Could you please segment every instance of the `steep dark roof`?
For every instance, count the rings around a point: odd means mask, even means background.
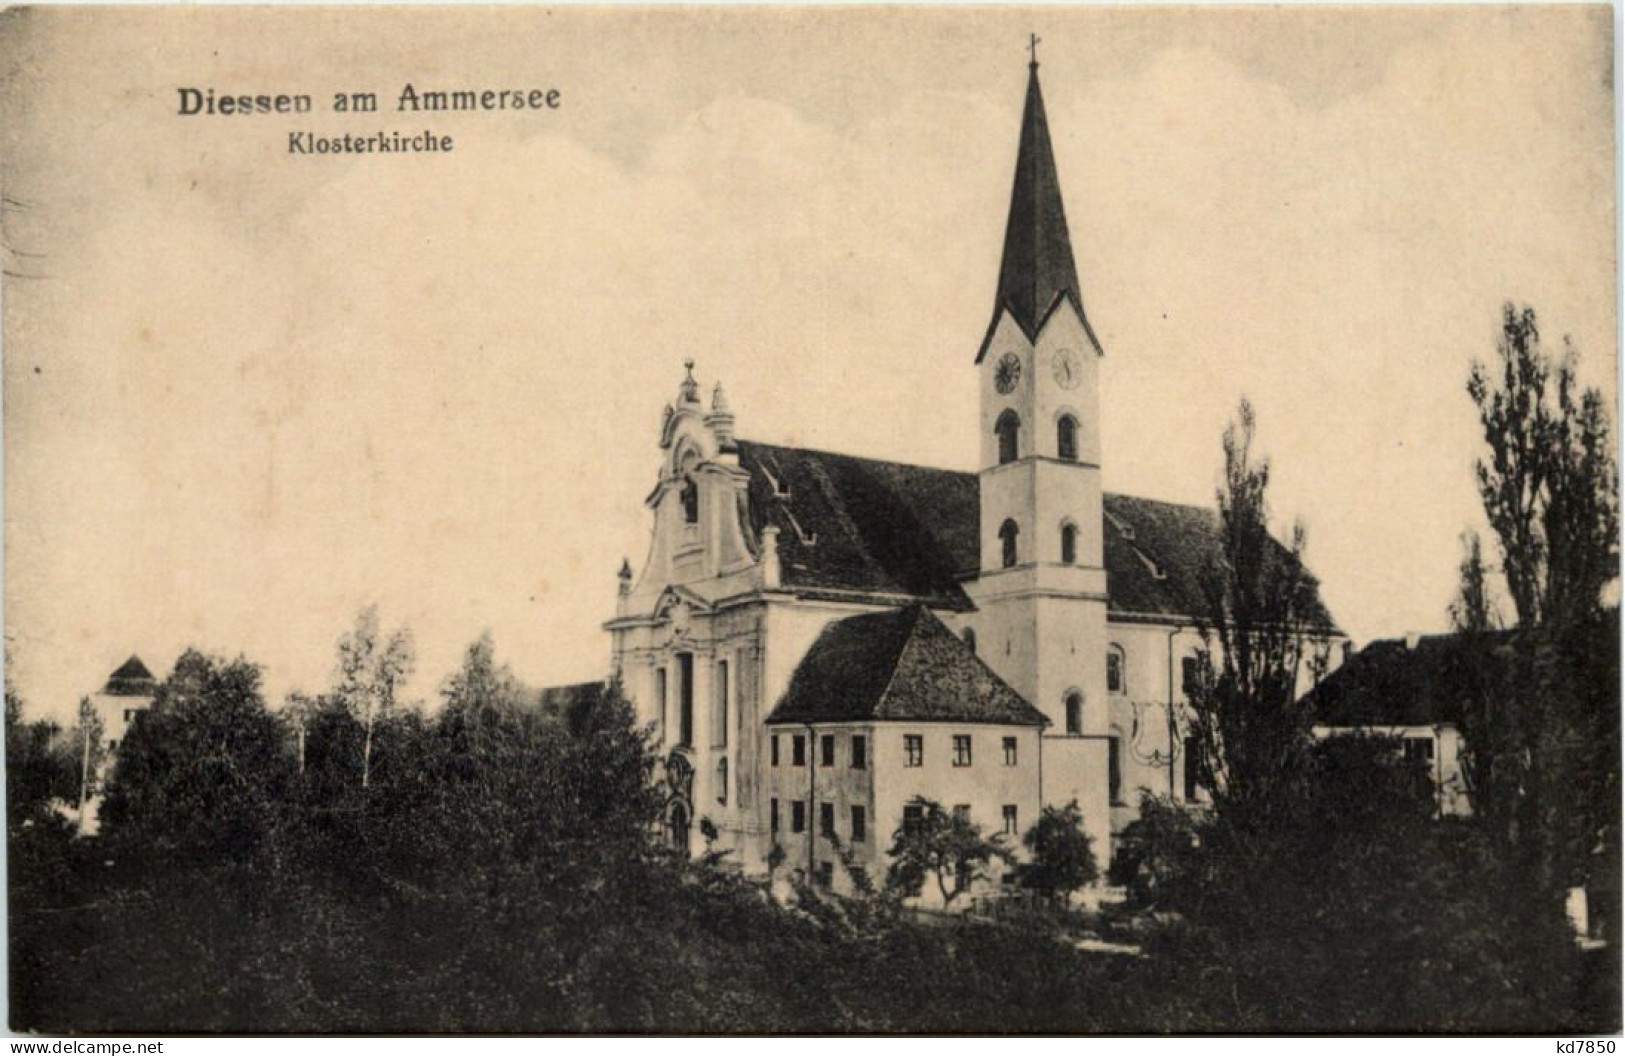
[[[1460,722],[1467,693],[1485,681],[1484,665],[1503,662],[1497,648],[1512,641],[1511,632],[1499,632],[1483,642],[1458,633],[1419,636],[1412,647],[1403,638],[1373,641],[1303,697],[1302,704],[1311,710],[1317,725],[1348,727],[1398,725],[1425,725]]]
[[[103,690],[105,694],[116,696],[150,696],[156,692],[156,679],[136,654],[132,656],[113,672]]]
[[[809,593],[888,595],[961,610],[973,607],[960,583],[979,571],[979,477],[974,474],[742,441],[737,444],[741,467],[749,471],[750,529],[758,536],[767,523],[777,526],[782,585]],[[1110,613],[1123,616],[1194,618],[1204,613],[1199,574],[1217,545],[1218,521],[1212,510],[1107,493],[1105,497],[1105,548]],[[1328,630],[1334,622],[1316,597],[1314,606]]]
[[[1140,614],[1156,616],[1176,615],[1197,618],[1207,615],[1201,579],[1210,557],[1220,548],[1220,525],[1216,510],[1107,493],[1103,500],[1106,522],[1104,538],[1105,564],[1108,571],[1109,611],[1122,615]],[[1305,568],[1310,593],[1305,617],[1312,626],[1335,631],[1335,622],[1319,597],[1318,580]],[[1285,547],[1277,543],[1273,553],[1277,560],[1293,560]]]
[[[1047,719],[1006,684],[927,608],[918,606],[846,618],[830,623],[801,660],[786,691],[767,721],[781,723],[893,720],[1044,725]]]
[[[741,467],[751,472],[748,494],[752,531],[758,535],[769,522],[777,527],[781,580],[787,586],[813,590],[890,594],[963,610],[972,607],[960,584],[961,575],[975,571],[978,563],[979,499],[977,478],[971,474],[742,441],[737,444]]]
[[[1031,63],[994,313],[977,362],[982,359],[1002,311],[1007,310],[1029,339],[1034,337],[1047,316],[1063,298],[1070,298],[1097,353],[1101,348],[1085,316],[1036,65]]]

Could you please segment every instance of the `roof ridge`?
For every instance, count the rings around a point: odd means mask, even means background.
[[[924,470],[935,472],[950,473],[973,477],[978,475],[976,470],[961,470],[915,462],[910,462],[888,459],[818,448],[771,443],[766,441],[740,438],[737,443],[758,448],[773,448],[820,456],[839,458],[882,465]]]

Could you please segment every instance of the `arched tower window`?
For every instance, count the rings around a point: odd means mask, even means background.
[[[1015,411],[1006,409],[996,421],[995,430],[998,441],[998,460],[1001,465],[1015,461],[1019,455],[1020,418]]]
[[[699,459],[693,450],[688,450],[682,457],[679,464],[679,473],[681,480],[679,491],[684,524],[698,524],[698,489],[692,473]]]
[[[1065,711],[1065,730],[1068,735],[1081,735],[1083,731],[1083,713],[1084,699],[1081,692],[1074,690],[1067,694],[1064,701]]]
[[[1077,528],[1075,524],[1068,522],[1061,526],[1061,561],[1066,564],[1075,564],[1077,559]]]
[[[1002,568],[1013,568],[1017,562],[1018,556],[1018,544],[1019,528],[1013,520],[1005,520],[998,531],[1002,546]]]
[[[1107,656],[1107,687],[1109,692],[1116,694],[1126,693],[1125,662],[1125,657],[1121,647],[1114,645],[1109,648]]]
[[[977,639],[975,630],[971,627],[965,627],[962,633],[963,640],[974,654],[977,649]]]
[[[680,489],[681,500],[684,522],[686,524],[696,524],[698,520],[698,491],[695,483],[691,476],[685,476]]]
[[[1061,416],[1057,424],[1057,450],[1059,458],[1066,461],[1077,461],[1078,457],[1077,433],[1078,427],[1077,421],[1071,414]]]

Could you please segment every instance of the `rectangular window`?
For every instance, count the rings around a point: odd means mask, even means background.
[[[777,834],[780,828],[780,823],[779,800],[776,798],[770,798],[770,833]]]
[[[1414,762],[1431,763],[1434,757],[1434,743],[1431,738],[1421,737],[1405,737],[1403,745],[1404,758],[1406,762]]]
[[[865,770],[867,765],[866,750],[866,737],[862,735],[853,735],[851,742],[851,765],[853,769]]]
[[[691,746],[694,738],[693,713],[693,654],[678,654],[679,670],[680,745]]]
[[[1002,739],[1003,749],[1004,765],[1009,766],[1016,766],[1018,761],[1017,757],[1018,753],[1018,742],[1016,737],[1005,737]]]
[[[953,735],[953,766],[958,767],[968,767],[972,765],[972,752],[971,735]]]
[[[1184,695],[1188,698],[1192,696],[1198,687],[1198,662],[1195,656],[1183,658],[1181,663],[1182,667],[1182,687]]]
[[[1200,769],[1198,765],[1199,746],[1197,737],[1189,736],[1184,739],[1184,783],[1185,801],[1190,802],[1197,800],[1200,784]]]
[[[904,735],[905,763],[906,767],[921,767],[923,763],[923,735]]]
[[[770,738],[770,754],[771,766],[776,767],[780,766],[780,744],[779,735],[773,734]]]
[[[861,805],[852,805],[850,809],[851,819],[851,841],[856,842],[864,842],[866,838],[866,808]]]
[[[662,667],[656,671],[656,694],[659,723],[663,741],[668,743],[670,718],[668,710],[669,703],[668,696],[668,671]]]
[[[792,737],[792,765],[798,767],[806,765],[805,737],[799,734]]]
[[[815,876],[818,886],[827,889],[831,888],[833,883],[833,863],[825,861],[818,864]]]
[[[1121,770],[1120,739],[1115,736],[1108,738],[1108,783],[1110,804],[1117,805],[1122,803],[1121,792],[1121,785],[1122,775]]]
[[[969,804],[958,804],[953,807],[953,815],[956,821],[969,824],[970,820],[970,811],[971,809]]]
[[[801,833],[805,831],[806,825],[806,803],[798,800],[792,803],[791,822],[791,833]]]
[[[715,702],[712,745],[724,747],[729,743],[729,712],[730,706],[729,665],[727,660],[717,660],[714,671],[715,685]]]
[[[1003,825],[1002,830],[1004,834],[1013,836],[1018,835],[1018,817],[1016,805],[1005,805],[1002,809],[1002,819]]]
[[[835,823],[835,808],[833,803],[823,802],[820,806],[820,834],[825,837],[832,837],[836,836]]]
[[[835,736],[831,734],[820,735],[819,745],[820,749],[820,765],[824,767],[833,767],[835,763]]]
[[[924,807],[917,804],[905,806],[903,818],[903,831],[911,833],[920,830],[924,821]]]

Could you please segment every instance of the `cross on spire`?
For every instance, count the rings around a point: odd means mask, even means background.
[[[1041,40],[1036,34],[1030,34],[1029,48],[1030,50],[1030,66],[1035,69],[1039,65],[1036,56],[1036,49]]]

